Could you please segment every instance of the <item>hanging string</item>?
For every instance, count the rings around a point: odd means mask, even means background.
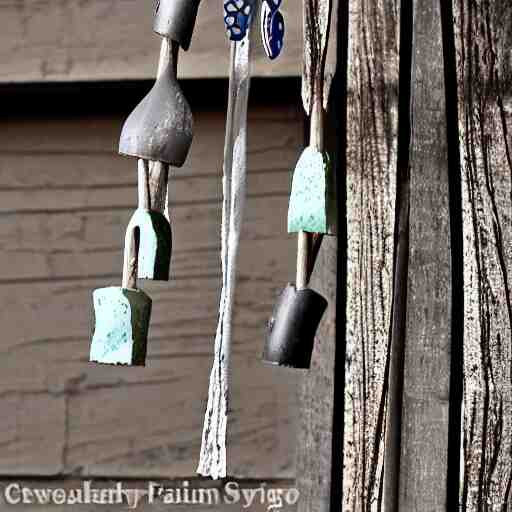
[[[230,78],[224,154],[223,179],[223,206],[221,236],[222,283],[217,330],[215,338],[214,360],[210,376],[207,410],[205,414],[201,450],[197,473],[217,479],[225,477],[227,472],[226,449],[226,437],[229,406],[229,385],[232,330],[232,319],[235,290],[238,249],[246,194],[246,134],[247,112],[250,84],[250,41],[253,31],[250,27],[246,39],[231,42],[230,59]]]

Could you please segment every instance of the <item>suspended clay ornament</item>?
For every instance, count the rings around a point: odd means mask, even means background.
[[[178,42],[181,47],[185,50],[189,48],[193,33],[200,0],[156,0],[154,22],[153,28],[156,33],[168,39]]]
[[[173,43],[173,48],[168,62],[151,90],[130,115],[123,126],[120,141],[119,152],[129,156],[166,163],[179,168],[184,164],[192,142],[193,134],[193,119],[190,107],[182,92],[176,77],[176,64],[178,49],[177,43]]]
[[[120,153],[138,158],[138,178],[139,204],[126,229],[122,286],[101,288],[93,292],[91,361],[106,364],[145,365],[152,302],[149,296],[137,288],[137,278],[168,280],[172,246],[172,234],[168,216],[168,186],[169,164],[180,166],[184,163],[192,141],[192,116],[190,108],[182,93],[176,78],[179,43],[186,49],[189,44],[195,21],[199,0],[157,1],[155,8],[155,29],[164,33],[161,50],[158,74],[154,87],[130,115],[124,125],[120,142]],[[176,37],[177,41],[171,41],[166,37]]]
[[[265,361],[278,365],[296,368],[308,368],[310,364],[313,342],[320,321],[328,302],[308,287],[316,258],[323,236],[332,231],[331,224],[335,226],[336,208],[333,185],[334,181],[330,175],[329,159],[324,150],[323,117],[324,62],[329,29],[330,0],[303,0],[304,38],[304,53],[302,87],[303,106],[310,119],[310,143],[301,156],[294,172],[288,218],[288,231],[298,233],[296,286],[288,285],[275,307],[268,327],[263,356]]]
[[[166,216],[159,211],[150,209],[149,164],[143,160],[139,160],[138,176],[139,188],[139,204],[128,225],[127,232],[137,232],[138,248],[137,278],[142,279],[168,281],[169,277],[172,248],[172,232],[170,224]]]
[[[264,0],[261,9],[261,36],[265,52],[270,59],[276,59],[280,54],[284,45],[285,24],[284,19],[280,11],[278,10],[282,0]]]
[[[294,284],[289,284],[282,293],[276,304],[268,326],[268,332],[263,355],[263,361],[275,365],[301,369],[309,369],[314,343],[314,337],[321,319],[328,305],[326,300],[316,292],[308,288],[297,290]]]
[[[229,39],[233,41],[240,41],[244,39],[247,33],[254,10],[255,4],[255,0],[225,0],[224,5],[224,19]]]
[[[93,292],[92,337],[90,353],[90,361],[104,364],[145,366],[148,333],[152,306],[150,297],[137,288],[136,278],[137,272],[139,248],[138,231],[129,227],[126,232],[125,241],[122,287],[109,287],[98,289]]]
[[[288,233],[303,231],[313,233],[327,234],[329,229],[330,183],[330,162],[327,153],[322,153],[312,147],[307,147],[302,154],[296,166],[293,176],[291,194],[288,213]]]
[[[103,364],[145,366],[147,342],[152,303],[150,297],[141,290],[118,287],[106,287],[93,291],[93,334],[90,352],[90,361]]]

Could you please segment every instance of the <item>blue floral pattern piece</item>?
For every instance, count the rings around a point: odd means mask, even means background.
[[[239,41],[243,40],[247,33],[249,22],[254,10],[254,0],[226,0],[224,3],[224,21],[226,26],[229,39],[233,41]]]
[[[274,59],[278,57],[283,47],[284,41],[284,34],[285,30],[284,19],[282,15],[278,10],[281,4],[281,0],[264,0],[262,4],[261,13],[261,35],[264,49],[267,55],[270,59]]]

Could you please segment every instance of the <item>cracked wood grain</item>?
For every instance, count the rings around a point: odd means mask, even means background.
[[[512,510],[512,398],[511,394],[512,366],[512,305],[511,301],[512,245],[512,157],[511,153],[512,103],[512,7],[509,1],[456,0],[455,7],[460,146],[463,190],[465,315],[463,471],[460,500],[462,511],[493,511],[508,512]]]
[[[386,406],[386,376],[389,359],[389,331],[391,324],[393,257],[393,241],[395,225],[395,198],[397,154],[399,36],[399,2],[395,0],[352,0],[349,5],[347,160],[347,219],[348,239],[346,331],[345,421],[343,503],[341,511],[368,511],[381,510]]]

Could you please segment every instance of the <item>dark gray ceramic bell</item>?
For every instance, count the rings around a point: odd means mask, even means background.
[[[120,140],[119,153],[143,159],[163,162],[176,167],[181,167],[185,161],[193,139],[193,121],[191,109],[183,94],[176,78],[176,71],[177,47],[174,47],[168,62],[151,90],[130,115],[123,126]]]
[[[197,14],[200,0],[157,0],[155,6],[154,31],[162,36],[175,41],[179,43],[184,50],[188,50],[194,29]]]
[[[297,290],[294,285],[289,284],[279,298],[274,308],[272,316],[269,322],[267,336],[263,354],[263,361],[275,365],[301,369],[308,369],[310,365],[316,331],[328,304],[326,300],[318,293],[308,288]]]

